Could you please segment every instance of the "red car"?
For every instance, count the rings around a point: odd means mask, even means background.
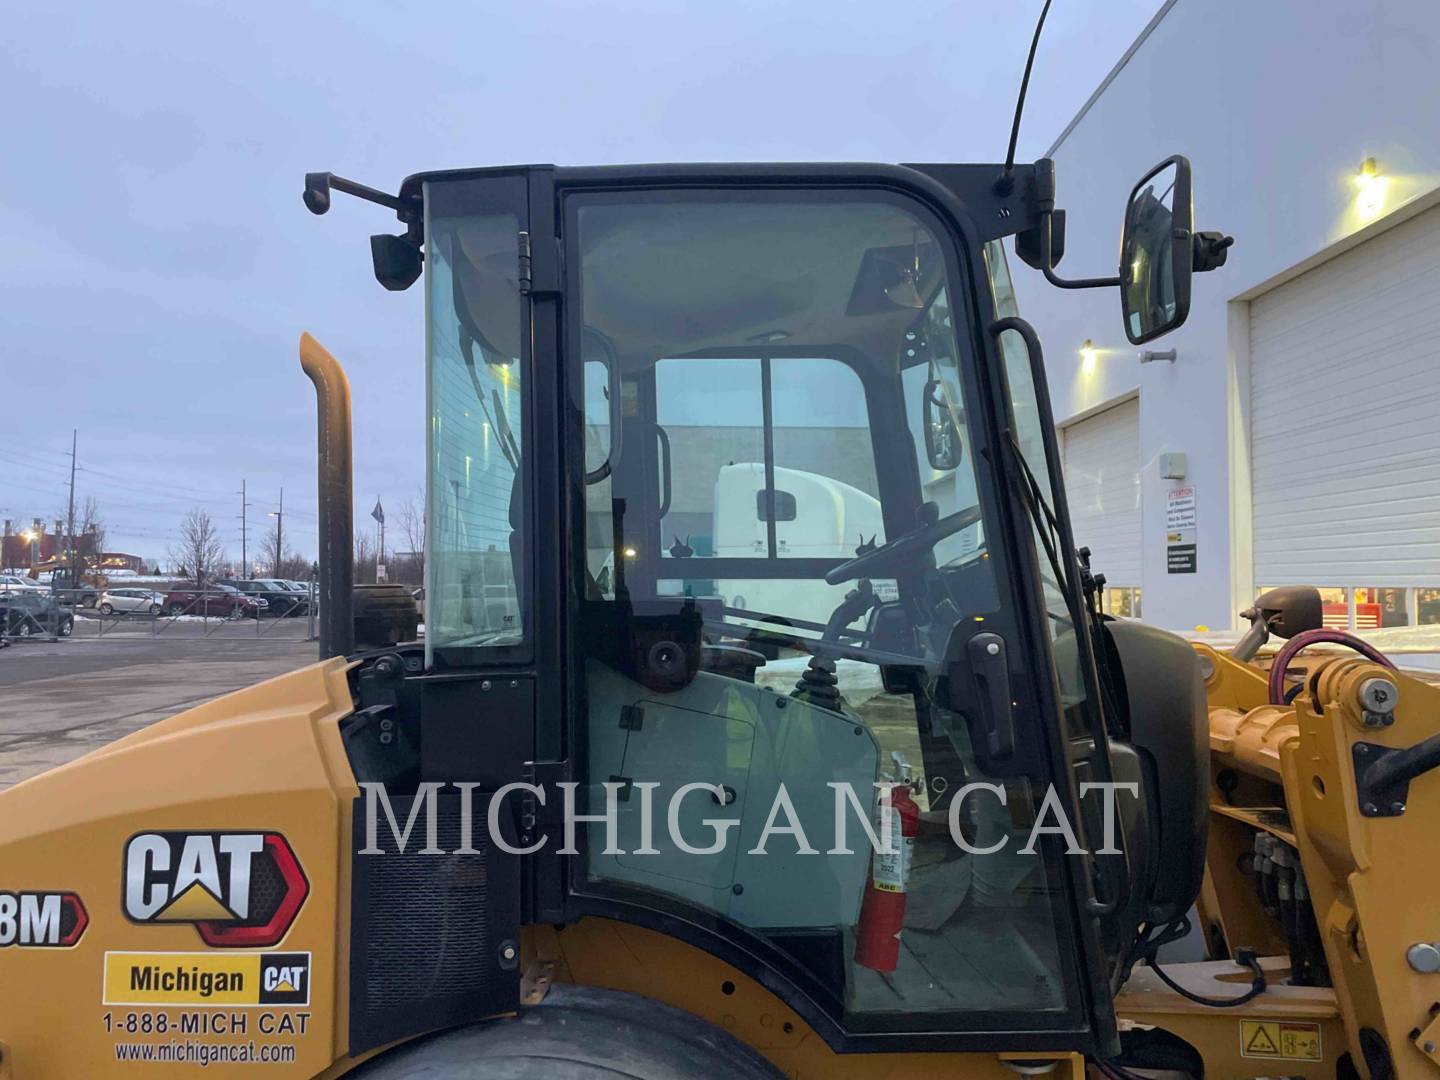
[[[267,605],[266,601],[248,596],[231,587],[222,585],[213,585],[203,588],[189,588],[172,590],[165,595],[164,611],[171,616],[192,615],[231,618],[256,617]]]

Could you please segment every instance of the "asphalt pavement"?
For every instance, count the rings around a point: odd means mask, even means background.
[[[317,643],[306,639],[303,620],[290,625],[262,623],[259,635],[254,624],[238,623],[207,634],[203,625],[176,624],[156,635],[144,624],[118,629],[101,637],[79,636],[55,642],[27,640],[0,650],[0,790],[70,760],[165,717],[215,697],[317,661]]]

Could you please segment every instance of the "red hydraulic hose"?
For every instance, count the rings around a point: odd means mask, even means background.
[[[1394,670],[1395,664],[1371,645],[1348,632],[1326,628],[1301,632],[1289,640],[1276,656],[1269,673],[1268,687],[1270,704],[1284,704],[1285,684],[1285,674],[1290,663],[1298,653],[1310,645],[1322,642],[1343,644],[1375,662]]]

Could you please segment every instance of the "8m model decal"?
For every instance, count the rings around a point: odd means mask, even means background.
[[[77,944],[88,926],[89,918],[83,903],[76,893],[30,891],[15,893],[0,891],[0,948],[11,946],[68,948]]]
[[[125,846],[123,903],[126,916],[137,923],[193,923],[205,944],[217,947],[263,947],[277,944],[289,929],[308,894],[308,881],[292,848],[282,835],[272,832],[186,832],[142,833],[131,838]]]

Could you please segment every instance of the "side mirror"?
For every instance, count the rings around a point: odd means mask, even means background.
[[[1232,650],[1232,657],[1243,662],[1251,660],[1272,633],[1287,640],[1302,632],[1323,628],[1323,603],[1318,589],[1310,586],[1288,586],[1270,590],[1260,595],[1252,607],[1241,612],[1241,617],[1251,621],[1251,627]]]
[[[931,378],[925,384],[923,394],[922,422],[928,461],[934,469],[946,471],[958,468],[963,456],[963,445],[950,406],[943,396],[941,382]]]
[[[1127,205],[1121,244],[1120,287],[1125,332],[1131,344],[1142,344],[1181,326],[1187,318],[1190,303],[1193,262],[1193,214],[1190,163],[1178,154],[1158,164],[1134,187]]]
[[[1323,628],[1323,602],[1318,589],[1310,586],[1288,586],[1269,590],[1258,597],[1252,610],[1264,620],[1271,632],[1284,639],[1289,639],[1300,633]]]

